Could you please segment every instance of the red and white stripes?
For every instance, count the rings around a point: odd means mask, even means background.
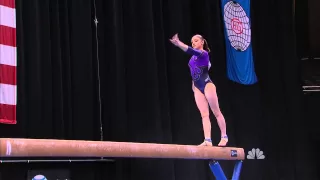
[[[16,72],[17,60],[16,37],[16,19],[15,0],[0,0],[0,123],[11,124],[16,124],[16,109],[17,95]]]

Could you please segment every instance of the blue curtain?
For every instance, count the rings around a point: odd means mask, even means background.
[[[247,85],[254,84],[258,81],[256,75],[254,66],[254,62],[252,52],[251,36],[250,13],[250,0],[237,0],[233,1],[227,0],[221,0],[223,20],[224,20],[224,34],[226,42],[227,74],[228,78],[233,81],[242,84]]]

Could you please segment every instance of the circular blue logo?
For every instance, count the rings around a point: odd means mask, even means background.
[[[47,178],[45,176],[41,175],[36,175],[36,176],[31,179],[34,180],[47,180]]]

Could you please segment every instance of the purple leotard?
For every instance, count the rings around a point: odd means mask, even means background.
[[[194,83],[194,86],[197,88],[204,94],[204,90],[207,83],[212,82],[209,76],[208,72],[211,66],[210,59],[209,61],[209,56],[207,51],[202,51],[194,49],[190,47],[189,46],[186,52],[192,55],[192,56],[188,64],[190,69],[192,78]]]

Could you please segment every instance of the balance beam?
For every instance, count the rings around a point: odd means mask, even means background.
[[[7,138],[0,138],[0,157],[100,157],[143,158],[149,158],[194,159],[202,159],[213,160],[209,165],[217,180],[218,179],[226,179],[226,178],[217,160],[238,160],[235,170],[234,175],[239,176],[242,162],[245,158],[244,148],[232,147],[203,146],[191,145],[165,144],[147,143],[122,142],[100,141],[67,140],[45,139],[29,139]],[[235,177],[234,180],[239,179]]]
[[[243,160],[245,156],[243,148],[229,147],[219,147],[211,146],[213,147],[187,145],[165,144],[145,143],[123,142],[97,141],[66,140],[44,139],[26,139],[4,138],[0,138],[0,157],[115,157],[138,158],[164,158],[187,159],[204,159],[227,160]]]

